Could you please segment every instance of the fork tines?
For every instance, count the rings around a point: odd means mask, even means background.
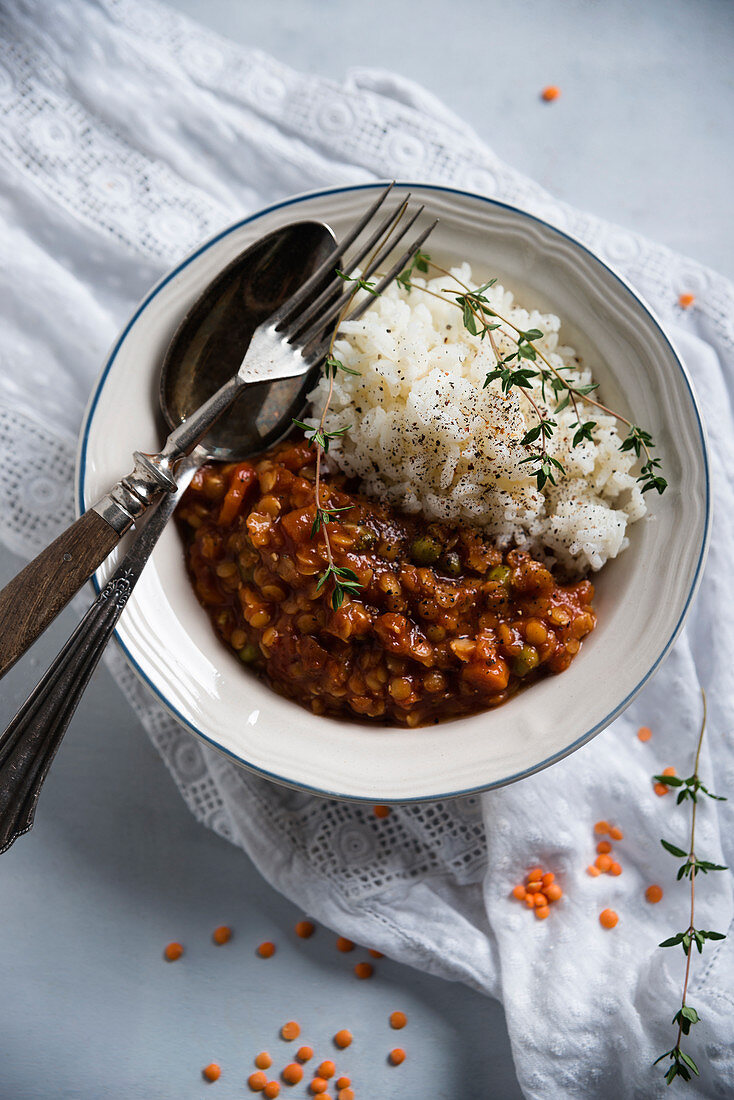
[[[324,329],[339,317],[354,296],[355,286],[349,286],[348,279],[354,279],[356,271],[365,280],[382,269],[422,212],[423,206],[409,212],[409,194],[377,224],[341,267],[341,273],[337,274],[339,262],[370,223],[393,188],[392,182],[379,196],[369,209],[349,230],[335,249],[303,286],[272,319],[277,331],[288,339],[291,344],[299,347],[305,357],[315,362],[327,352],[329,341],[323,339]],[[436,220],[420,233],[392,264],[374,287],[374,292],[367,295],[344,319],[357,320],[372,305],[376,297],[391,283],[410,261],[436,225]],[[314,300],[309,298],[331,272],[332,278]]]

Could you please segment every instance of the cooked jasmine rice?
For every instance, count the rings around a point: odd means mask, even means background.
[[[480,527],[504,547],[513,544],[556,562],[571,574],[599,569],[628,546],[627,527],[645,514],[646,506],[633,471],[635,455],[621,452],[615,419],[577,400],[580,419],[596,421],[595,440],[571,447],[577,417],[572,405],[555,414],[536,384],[529,392],[539,409],[559,425],[547,443],[547,453],[561,462],[566,472],[538,491],[531,464],[522,461],[539,449],[520,444],[525,432],[538,422],[530,403],[515,386],[504,396],[498,379],[484,389],[486,374],[496,366],[490,340],[473,337],[463,326],[460,308],[416,289],[409,291],[393,283],[359,321],[344,323],[334,355],[358,375],[338,372],[325,422],[328,431],[350,430],[330,443],[329,457],[347,474],[359,479],[364,493],[407,513],[422,513],[427,519],[468,523]],[[560,318],[516,304],[513,294],[497,284],[485,292],[492,308],[523,330],[538,329],[545,335],[534,344],[571,384],[583,386],[593,381],[590,370],[581,364],[573,349],[559,344]],[[319,416],[328,395],[329,381],[323,377],[311,395],[314,415]],[[445,276],[428,282],[413,273],[412,282],[444,295],[449,281]],[[514,343],[498,329],[494,334],[501,355],[513,350]],[[452,273],[470,288],[477,287],[465,263]]]

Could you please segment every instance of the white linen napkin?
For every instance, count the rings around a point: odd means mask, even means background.
[[[734,648],[730,588],[734,567],[734,415],[734,288],[722,277],[637,236],[569,208],[499,161],[465,125],[420,87],[385,73],[353,69],[342,84],[293,72],[258,52],[240,48],[154,3],[137,0],[7,0],[0,11],[0,499],[6,545],[30,556],[71,520],[75,439],[85,400],[107,348],[136,301],[164,270],[229,221],[287,194],[311,187],[396,176],[463,187],[517,203],[581,238],[625,275],[658,311],[679,345],[703,404],[712,451],[715,522],[711,551],[700,595],[671,657],[632,707],[607,732],[555,767],[507,789],[458,801],[399,807],[384,821],[365,809],[281,789],[240,770],[182,730],[148,695],[116,651],[109,654],[110,667],[165,760],[188,805],[200,820],[246,850],[269,881],[326,925],[397,958],[499,997],[505,1006],[518,1077],[527,1097],[652,1097],[664,1094],[661,1071],[651,1060],[674,1043],[670,1019],[680,995],[684,956],[655,946],[686,923],[686,889],[674,882],[675,861],[660,847],[659,837],[684,841],[687,812],[651,792],[650,776],[668,763],[690,772],[704,684],[710,697],[710,724],[702,759],[703,778],[720,793],[734,795]],[[689,1000],[702,1016],[687,1045],[701,1067],[701,1078],[688,1087],[690,1096],[734,1096],[734,1051],[731,1040],[734,976],[734,939],[728,938],[695,958]],[[543,923],[507,896],[526,866],[537,861],[555,870],[564,883],[565,899]],[[734,861],[734,804],[706,802],[699,815],[699,852],[718,863]],[[698,926],[731,932],[732,875],[720,872],[699,880]],[[627,835],[618,848],[625,873],[592,879],[584,871],[595,855],[592,825],[599,817],[615,821]],[[609,905],[621,915],[615,931],[601,930],[597,914]],[[666,891],[659,906],[646,904],[643,889],[655,881]],[[682,290],[696,294],[696,306],[684,314],[676,304]],[[643,723],[655,732],[645,745],[635,735]]]

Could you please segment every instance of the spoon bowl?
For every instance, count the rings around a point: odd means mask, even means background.
[[[237,371],[256,328],[276,311],[306,280],[335,247],[335,236],[323,222],[301,221],[269,233],[232,261],[207,287],[182,319],[166,351],[160,375],[159,398],[161,412],[168,428],[173,429],[199,407]],[[301,413],[319,366],[300,377],[276,382],[263,382],[250,386],[215,423],[200,445],[211,459],[230,461],[268,448],[290,431],[293,417]]]

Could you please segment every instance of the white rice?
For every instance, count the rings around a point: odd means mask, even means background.
[[[468,523],[481,528],[502,546],[518,545],[576,574],[599,569],[628,546],[627,526],[644,516],[647,508],[633,472],[635,455],[620,452],[616,421],[583,402],[578,403],[581,419],[596,421],[595,441],[571,447],[576,414],[571,406],[555,414],[536,384],[530,392],[537,405],[559,425],[547,443],[547,453],[560,461],[567,472],[539,491],[525,459],[538,449],[519,442],[537,420],[530,404],[515,387],[505,396],[498,380],[483,388],[486,374],[496,366],[490,342],[473,336],[464,328],[459,308],[415,289],[409,292],[394,283],[359,321],[344,324],[334,355],[359,375],[338,372],[325,424],[329,432],[350,426],[347,434],[331,442],[329,455],[346,474],[358,478],[365,493],[406,513],[421,513],[429,519]],[[545,334],[535,345],[573,383],[585,386],[593,379],[571,348],[559,345],[560,318],[516,305],[513,294],[496,284],[486,292],[492,307],[523,330],[537,328]],[[322,411],[330,383],[323,377],[311,395],[315,417]],[[445,276],[428,282],[414,275],[412,281],[439,293],[450,283]],[[468,264],[452,271],[464,283],[474,288]],[[497,330],[498,346],[503,354],[515,346]]]

